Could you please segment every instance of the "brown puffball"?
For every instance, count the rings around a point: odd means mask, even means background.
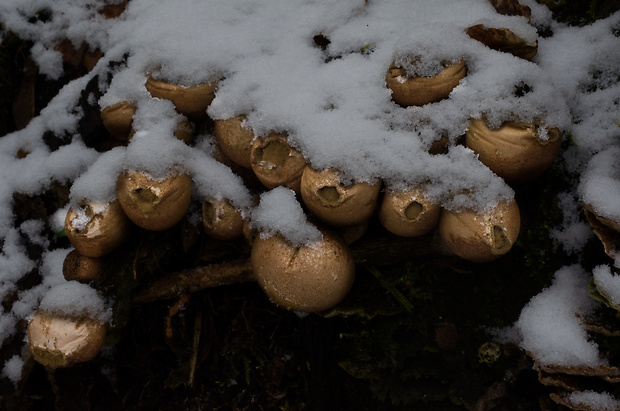
[[[63,276],[68,281],[76,281],[87,284],[97,278],[101,273],[103,269],[103,260],[98,257],[89,257],[82,255],[76,250],[73,250],[68,253],[63,262]]]
[[[191,202],[192,188],[191,177],[185,173],[175,173],[162,180],[153,179],[148,173],[131,170],[124,170],[117,179],[117,195],[121,206],[128,217],[136,224],[145,229],[153,231],[161,231],[172,227],[178,223],[186,213]]]
[[[499,128],[495,130],[490,130],[484,120],[472,119],[466,133],[465,142],[466,146],[474,151],[478,156],[479,160],[495,173],[510,183],[520,183],[530,181],[542,174],[546,169],[550,167],[557,157],[561,147],[561,135],[558,129],[554,128],[547,129],[545,138],[541,138],[541,126],[532,123],[506,122]]]
[[[102,123],[111,135],[120,140],[127,140],[132,128],[133,117],[136,111],[134,104],[128,101],[124,101],[105,107],[101,112]]]
[[[355,264],[349,249],[343,239],[329,231],[323,230],[323,239],[315,243],[298,247],[292,245],[280,236],[274,236],[266,238],[257,237],[252,248],[251,261],[254,273],[260,286],[273,303],[291,310],[305,312],[316,312],[326,310],[338,304],[348,293],[352,286],[355,275]]]
[[[267,188],[271,189],[280,186],[285,186],[299,192],[300,179],[306,165],[306,160],[300,152],[291,147],[287,140],[286,134],[272,133],[265,137],[257,137],[252,144],[251,153],[251,165],[252,169],[258,178]]]
[[[207,234],[212,237],[219,240],[234,240],[243,236],[243,219],[240,211],[231,205],[229,201],[222,199],[204,199],[202,205],[203,226]]]
[[[537,41],[531,42],[526,41],[509,30],[505,28],[498,28],[488,27],[482,24],[478,24],[468,28],[466,32],[470,37],[484,44],[491,49],[512,54],[515,56],[528,60],[532,60],[537,53]]]
[[[194,119],[199,119],[207,117],[206,110],[214,98],[217,85],[216,81],[195,86],[185,86],[172,84],[161,80],[156,80],[150,75],[146,82],[146,87],[152,97],[170,100],[175,106],[177,111]]]
[[[381,182],[372,183],[361,182],[345,185],[340,182],[340,172],[335,169],[327,169],[317,172],[309,164],[304,170],[301,180],[301,193],[304,203],[313,214],[321,220],[336,227],[358,225],[367,221],[372,215],[376,207],[381,186]]]
[[[50,312],[39,308],[35,313],[28,326],[28,344],[35,360],[41,364],[52,368],[69,367],[77,363],[89,361],[95,358],[101,350],[105,341],[107,330],[107,325],[86,315],[70,315],[62,313]]]
[[[214,120],[214,132],[221,151],[231,160],[242,167],[251,168],[251,155],[252,143],[255,137],[253,133],[250,129],[245,127],[245,122],[246,116],[237,116],[237,117],[221,120]]]
[[[520,213],[516,201],[502,202],[485,212],[479,213],[469,209],[457,211],[442,210],[439,222],[439,229],[440,237],[450,250],[460,257],[473,262],[490,262],[507,253],[517,240],[520,229]]]
[[[90,257],[100,257],[109,253],[122,244],[126,237],[131,226],[120,205],[118,200],[107,203],[94,202],[85,200],[70,208],[65,218],[65,232],[70,242],[80,254]]]
[[[388,191],[384,195],[378,210],[378,218],[382,225],[389,231],[394,234],[405,237],[414,237],[424,235],[433,229],[438,222],[441,210],[439,204],[429,201],[424,194],[424,189],[421,185],[401,190],[393,191]]]
[[[396,66],[394,62],[390,65],[386,75],[386,80],[387,86],[392,92],[392,100],[396,103],[404,107],[411,106],[419,106],[440,101],[447,98],[451,92],[459,83],[461,79],[465,77],[467,71],[466,62],[462,60],[458,62],[446,65],[442,72],[432,77],[408,76],[405,69]]]

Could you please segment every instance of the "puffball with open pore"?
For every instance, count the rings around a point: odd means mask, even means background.
[[[415,76],[410,76],[404,68],[396,66],[394,62],[390,65],[386,75],[386,82],[387,86],[392,92],[392,100],[396,103],[404,107],[411,106],[421,106],[448,98],[453,89],[458,85],[461,79],[465,77],[467,70],[466,64],[464,60],[457,61],[459,62],[446,64],[444,68],[439,74],[431,77]]]
[[[426,198],[422,185],[399,190],[387,191],[384,195],[378,210],[378,218],[382,225],[389,231],[394,234],[405,237],[414,237],[423,235],[429,232],[436,226],[439,219],[441,209],[439,204],[433,202]]]
[[[439,223],[439,233],[442,240],[450,250],[460,257],[473,262],[489,262],[495,260],[508,252],[517,240],[520,229],[520,212],[515,200],[500,202],[495,206],[483,212],[478,212],[468,209],[458,211],[442,210]]]
[[[70,242],[80,254],[89,257],[101,257],[111,252],[123,243],[131,226],[118,200],[106,203],[85,200],[70,208],[65,218],[65,232]]]
[[[200,119],[208,117],[206,111],[214,98],[217,86],[217,82],[204,83],[196,86],[186,86],[174,84],[161,80],[149,76],[146,82],[146,88],[153,98],[157,98],[166,99],[172,101],[177,111],[194,119]]]
[[[477,154],[480,161],[496,174],[510,183],[519,183],[531,181],[540,175],[552,165],[559,153],[562,141],[560,131],[556,128],[543,128],[543,126],[532,123],[512,122],[506,122],[499,129],[491,130],[483,119],[472,119],[466,133],[465,144]]]
[[[133,170],[124,170],[117,179],[117,195],[121,206],[126,215],[137,225],[147,230],[158,231],[169,229],[178,223],[185,215],[191,202],[192,188],[191,177],[186,173],[175,172],[164,179],[156,179],[147,173]]]
[[[285,186],[299,193],[300,180],[303,172],[306,165],[306,161],[302,154],[291,146],[288,142],[286,134],[276,133],[272,133],[265,137],[257,137],[252,144],[250,159],[251,167],[257,177],[263,185],[270,189],[280,186]]]
[[[356,225],[365,223],[375,211],[381,186],[381,181],[375,183],[359,182],[349,185],[341,184],[340,179],[341,173],[335,169],[327,169],[320,171],[314,170],[309,164],[304,170],[301,180],[301,193],[304,203],[313,214],[321,220],[333,226],[339,227]]]
[[[251,254],[252,267],[258,283],[273,303],[290,310],[304,312],[316,312],[326,310],[338,304],[348,293],[353,285],[355,274],[355,264],[349,248],[342,238],[328,230],[322,230],[323,237],[320,241],[296,247],[279,235],[264,238],[260,236],[255,239]]]
[[[214,121],[214,132],[219,146],[223,154],[235,163],[246,168],[251,168],[251,151],[254,138],[254,134],[250,129],[245,127],[246,116],[243,115],[232,118]]]
[[[56,368],[70,367],[78,363],[89,361],[95,358],[101,350],[104,344],[107,332],[107,324],[87,314],[70,314],[38,309],[28,324],[28,344],[36,361],[45,366]]]
[[[240,211],[230,204],[230,202],[224,199],[204,199],[202,205],[203,226],[206,233],[213,238],[221,240],[234,240],[243,236],[243,218]]]

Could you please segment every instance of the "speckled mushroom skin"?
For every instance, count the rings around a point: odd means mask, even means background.
[[[52,368],[69,367],[77,363],[89,361],[96,357],[103,346],[107,331],[107,325],[86,316],[74,316],[46,311],[40,309],[34,315],[28,326],[28,343],[36,361]]]
[[[70,242],[80,254],[89,257],[101,257],[109,253],[122,244],[126,237],[130,228],[130,224],[118,201],[113,201],[109,203],[104,203],[88,201],[82,201],[69,209],[65,218],[65,232]]]
[[[411,106],[422,106],[426,104],[437,102],[447,98],[455,87],[459,84],[460,80],[465,77],[467,70],[465,60],[460,61],[446,66],[443,71],[432,77],[421,77],[415,76],[409,77],[404,68],[399,67],[392,63],[389,68],[386,75],[386,82],[387,86],[392,92],[392,100],[396,103],[404,107]]]
[[[349,185],[341,184],[339,177],[340,173],[334,169],[327,169],[320,171],[315,170],[310,166],[306,166],[301,179],[301,193],[304,203],[313,214],[321,220],[330,225],[338,227],[351,226],[365,223],[375,211],[381,186],[381,182],[372,183],[360,182]]]
[[[439,204],[431,202],[425,197],[423,188],[418,186],[400,190],[388,191],[383,196],[378,212],[378,218],[381,223],[386,229],[394,234],[405,237],[414,237],[423,235],[429,232],[437,225],[439,218],[441,209]]]
[[[147,230],[158,231],[170,228],[177,224],[187,212],[191,201],[192,189],[191,177],[185,173],[174,174],[163,180],[157,180],[145,173],[132,170],[124,170],[117,179],[117,194],[119,202],[126,215],[137,225]]]
[[[224,155],[237,164],[246,168],[251,168],[250,156],[254,134],[250,129],[244,127],[244,122],[247,116],[238,116],[232,118],[214,121],[214,132],[219,146]]]
[[[480,161],[495,173],[510,183],[521,183],[533,180],[550,167],[557,157],[561,147],[561,134],[557,128],[548,128],[546,139],[539,138],[539,126],[532,123],[506,122],[499,129],[491,130],[483,119],[472,119],[466,133],[465,144],[477,154]]]
[[[213,238],[221,240],[234,240],[243,236],[243,218],[240,211],[234,207],[227,201],[223,199],[204,199],[202,205],[203,226],[206,233]]]
[[[458,211],[442,210],[439,223],[439,232],[442,240],[457,256],[473,262],[490,262],[505,254],[512,248],[518,237],[520,229],[520,213],[517,203],[513,200],[509,202],[504,201],[486,212],[479,213],[469,209]]]
[[[291,310],[305,312],[316,312],[326,310],[336,305],[347,295],[353,284],[355,273],[355,266],[353,258],[347,245],[339,236],[327,231],[323,231],[323,240],[297,248],[279,236],[264,238],[259,237],[255,239],[251,255],[252,266],[259,285],[271,300],[276,304]]]

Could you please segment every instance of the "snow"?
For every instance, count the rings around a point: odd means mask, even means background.
[[[520,317],[515,326],[520,336],[520,347],[527,351],[542,365],[554,365],[595,367],[606,363],[600,356],[596,344],[588,340],[587,332],[581,325],[579,317],[584,318],[591,313],[596,304],[594,300],[589,297],[587,290],[589,279],[584,270],[577,265],[565,267],[556,272],[552,285],[534,297],[530,301],[523,309]]]
[[[316,240],[318,230],[308,222],[291,190],[278,188],[262,193],[259,204],[253,209],[253,194],[230,168],[214,160],[214,136],[200,133],[191,147],[171,136],[180,118],[170,102],[152,98],[144,86],[148,75],[187,86],[218,80],[217,96],[207,111],[214,120],[245,114],[248,127],[258,135],[285,131],[292,143],[316,169],[336,167],[350,180],[369,181],[380,178],[390,187],[427,182],[429,197],[449,209],[468,207],[481,210],[514,196],[513,189],[479,162],[473,152],[457,144],[470,119],[483,117],[494,127],[507,120],[538,121],[564,131],[571,144],[557,163],[579,179],[571,191],[558,196],[565,214],[563,226],[554,228],[552,235],[569,253],[578,254],[592,234],[580,216],[580,202],[586,202],[607,218],[620,219],[620,187],[617,166],[620,153],[620,36],[614,33],[620,26],[620,12],[586,27],[570,27],[554,22],[548,9],[532,0],[522,1],[532,9],[532,26],[523,17],[498,15],[487,0],[381,0],[273,0],[258,2],[243,0],[132,0],[121,16],[107,20],[97,10],[104,3],[99,0],[5,0],[0,3],[0,23],[33,44],[33,57],[41,73],[55,79],[62,75],[62,58],[54,48],[62,39],[69,39],[77,49],[84,43],[105,53],[92,72],[66,85],[25,129],[0,138],[0,299],[16,289],[16,282],[39,263],[28,259],[20,236],[47,248],[41,221],[28,221],[14,228],[12,193],[39,194],[54,181],[71,182],[71,204],[87,199],[106,203],[116,199],[115,178],[124,168],[139,169],[161,179],[174,168],[191,174],[195,198],[226,198],[266,233],[278,232],[297,244]],[[544,363],[596,365],[603,362],[574,315],[586,315],[591,308],[586,294],[587,275],[574,265],[559,271],[553,285],[530,301],[517,324],[523,346]],[[101,153],[85,146],[78,131],[80,93],[94,76],[99,76],[100,108],[128,99],[137,107],[131,144]],[[465,60],[469,72],[446,100],[420,107],[403,108],[393,103],[384,82],[387,69],[394,59],[421,75],[434,74],[441,62]],[[41,301],[55,307],[53,296],[60,300],[74,292],[103,314],[106,304],[82,286],[65,284],[61,273],[62,261],[69,249],[45,252],[41,264],[42,284],[22,292],[9,312],[0,311],[0,342],[14,333],[16,322],[31,315]],[[465,29],[476,24],[507,28],[527,40],[536,40],[536,27],[549,27],[554,35],[538,39],[539,51],[532,63],[491,49],[465,35]],[[68,136],[70,143],[51,153],[42,138],[45,132]],[[428,155],[430,144],[441,137],[449,138],[451,146],[446,155]],[[66,208],[49,217],[53,231],[61,231]],[[320,33],[331,41],[324,51],[312,39]],[[612,279],[604,268],[596,268],[603,287]],[[16,376],[16,360],[5,366],[5,376]],[[532,91],[517,97],[515,90],[526,83]],[[29,154],[20,160],[15,154],[21,149]]]
[[[611,304],[615,307],[620,307],[620,276],[613,274],[609,266],[602,265],[594,268],[593,273],[593,278],[599,292],[608,299]]]
[[[620,409],[620,401],[608,393],[604,392],[600,393],[588,390],[584,391],[572,392],[566,395],[564,399],[565,399],[567,403],[576,406],[586,406],[591,407],[588,409],[603,411],[612,411]]]

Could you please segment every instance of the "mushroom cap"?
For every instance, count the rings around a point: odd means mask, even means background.
[[[229,201],[222,199],[204,199],[202,205],[203,226],[207,234],[215,239],[224,240],[233,240],[243,236],[243,219],[240,211],[231,205]]]
[[[63,276],[68,281],[77,281],[81,283],[88,283],[90,282],[99,276],[103,269],[103,260],[98,257],[89,257],[82,255],[76,250],[73,250],[68,253],[63,262]]]
[[[423,235],[429,232],[436,226],[439,219],[441,209],[439,204],[431,202],[425,197],[423,187],[418,186],[396,191],[388,191],[384,195],[378,210],[378,218],[382,225],[389,231],[394,234],[405,237],[414,237]]]
[[[190,144],[194,136],[194,132],[192,124],[185,116],[180,115],[181,117],[173,133],[174,137],[183,142],[187,144]],[[131,140],[135,134],[136,130],[132,128],[128,136],[127,135],[127,140]]]
[[[267,188],[271,189],[280,186],[285,186],[299,192],[300,180],[306,164],[306,160],[300,152],[290,146],[287,140],[286,134],[276,133],[272,133],[265,137],[257,137],[253,142],[251,149],[250,160],[252,169],[258,178]]]
[[[148,173],[131,170],[124,170],[117,179],[117,195],[121,206],[126,215],[137,225],[145,229],[153,231],[161,231],[172,227],[178,223],[186,213],[191,202],[192,188],[191,177],[185,173],[176,173],[162,180],[153,179]]]
[[[466,146],[474,151],[478,156],[479,160],[496,174],[511,183],[520,183],[533,180],[540,175],[553,164],[561,148],[561,134],[557,128],[549,128],[544,139],[540,137],[540,126],[534,123],[506,122],[499,129],[491,130],[484,120],[472,119],[466,133],[465,142]]]
[[[146,88],[152,97],[170,100],[175,106],[177,111],[191,118],[199,119],[208,117],[206,111],[214,98],[217,85],[216,81],[195,86],[185,86],[172,84],[162,80],[155,79],[150,75],[146,82]]]
[[[459,83],[461,79],[465,77],[467,70],[466,64],[463,59],[458,62],[446,65],[442,72],[432,77],[408,76],[405,69],[396,66],[394,62],[390,65],[386,75],[386,82],[387,86],[392,92],[392,100],[396,103],[404,107],[411,106],[421,106],[427,104],[436,102],[448,98],[451,92]]]
[[[135,105],[128,101],[121,101],[121,102],[105,107],[101,112],[102,123],[111,135],[120,140],[127,140],[132,128],[133,116],[135,115],[136,109]]]
[[[441,238],[450,250],[460,257],[473,262],[490,262],[507,253],[517,240],[520,229],[520,213],[516,201],[512,200],[509,202],[504,200],[494,207],[484,212],[479,213],[469,209],[458,211],[442,210],[439,222],[439,233]]]
[[[103,347],[108,325],[86,315],[71,315],[39,309],[35,313],[28,326],[28,343],[36,361],[52,368],[69,367],[77,363],[89,361],[96,357]]]
[[[122,244],[126,237],[130,228],[130,224],[121,207],[120,202],[116,200],[109,203],[103,203],[91,201],[83,201],[70,208],[65,218],[65,232],[70,242],[80,254],[89,257],[100,257],[109,253]]]
[[[251,263],[258,283],[271,301],[287,309],[304,312],[316,312],[328,309],[339,303],[348,293],[352,286],[355,275],[355,264],[349,248],[342,238],[331,232],[323,230],[323,240],[299,247],[293,246],[279,235],[263,238],[259,236],[255,239],[251,254]]]
[[[340,184],[340,172],[335,169],[327,169],[317,172],[309,164],[304,170],[301,180],[301,193],[304,203],[313,214],[321,220],[333,226],[350,226],[364,223],[371,217],[376,207],[381,186],[381,182],[372,183],[360,182],[349,185]]]
[[[244,126],[244,122],[247,117],[243,115],[227,119],[214,121],[214,132],[221,151],[231,160],[242,167],[251,168],[251,155],[252,143],[255,137],[252,131]]]
[[[478,24],[468,28],[466,32],[471,38],[484,44],[491,49],[509,53],[521,58],[528,60],[532,60],[537,53],[537,41],[532,42],[528,42],[515,34],[510,30],[506,28],[498,28],[488,27],[482,24]]]

